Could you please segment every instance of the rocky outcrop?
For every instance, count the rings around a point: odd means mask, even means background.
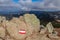
[[[11,20],[7,20],[4,18],[5,19],[0,21],[1,23],[0,24],[0,40],[59,40],[60,38],[57,34],[58,34],[57,31],[56,32],[52,24],[51,23],[50,21],[46,26],[46,27],[42,25],[40,25],[40,22],[38,18],[33,14],[26,14],[25,15],[18,17],[20,18],[13,17]],[[1,17],[1,19],[2,19],[2,18]],[[3,22],[1,22],[1,21],[2,21]]]

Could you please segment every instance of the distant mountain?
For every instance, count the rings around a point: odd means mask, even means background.
[[[22,11],[22,9],[14,6],[0,6],[0,12],[15,12]]]
[[[32,5],[32,8],[30,7],[23,8],[26,6],[23,7],[23,5],[19,6],[13,5],[0,5],[0,12],[4,12],[2,11],[7,12],[13,12],[24,11],[51,11],[49,12],[54,11],[60,11],[60,9],[56,8],[39,8],[34,6],[34,8]]]
[[[51,21],[59,19],[60,21],[60,11],[48,12],[50,11],[18,11],[16,12],[0,12],[0,15],[5,16],[10,18],[13,17],[19,17],[19,16],[24,14],[27,13],[34,14],[40,19],[46,21]]]

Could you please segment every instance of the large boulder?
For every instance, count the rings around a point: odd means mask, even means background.
[[[40,29],[40,22],[38,18],[33,14],[25,14],[24,17],[25,23],[26,21],[27,26],[30,26],[29,29],[32,33],[32,29],[33,30],[36,32],[38,32]]]

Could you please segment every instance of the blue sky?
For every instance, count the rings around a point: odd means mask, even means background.
[[[20,1],[18,0],[13,0],[13,2],[18,3]]]
[[[16,10],[14,9],[18,10],[22,11],[21,10],[25,11],[36,10],[34,11],[39,10],[52,11],[52,10],[56,11],[54,10],[60,10],[60,0],[25,0],[27,2],[24,2],[24,0],[4,0],[0,0],[0,11],[7,10],[11,11],[12,10]]]
[[[32,2],[42,2],[44,0],[32,0]],[[20,1],[18,0],[13,0],[13,2],[18,3]],[[27,0],[23,0],[25,1]]]
[[[44,0],[32,0],[32,2],[42,2]]]

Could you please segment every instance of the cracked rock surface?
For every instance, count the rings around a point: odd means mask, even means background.
[[[0,37],[4,38],[5,36],[5,29],[2,27],[0,27]]]
[[[60,37],[56,35],[58,34],[54,29],[52,24],[51,23],[50,21],[46,26],[45,28],[43,25],[40,25],[40,22],[38,18],[33,14],[26,14],[22,16],[21,16],[18,18],[14,17],[10,20],[6,20],[5,17],[0,17],[1,21],[0,19],[0,40],[60,40]],[[21,33],[21,32],[25,32],[26,33]]]

